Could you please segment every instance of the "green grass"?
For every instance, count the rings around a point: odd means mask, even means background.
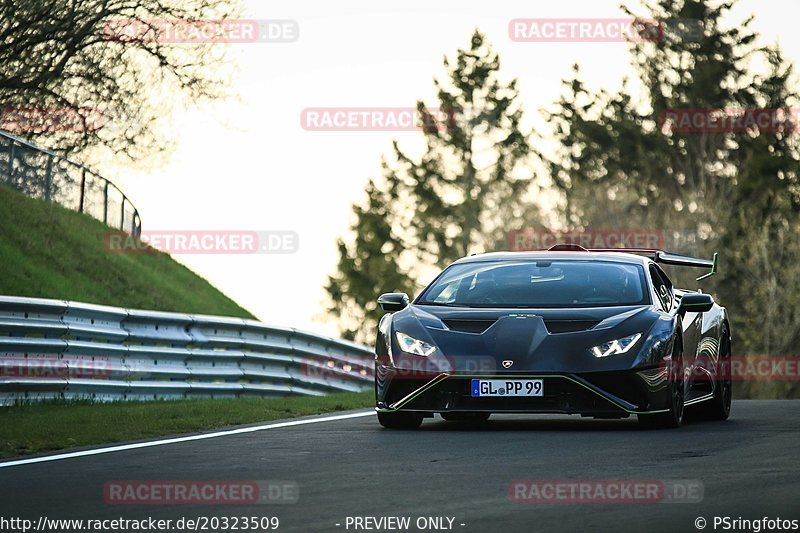
[[[106,252],[104,239],[111,229],[92,218],[40,200],[30,198],[5,186],[0,188],[0,294],[71,300],[122,307],[203,314],[213,314],[252,318],[250,314],[202,278],[161,252],[128,254]],[[51,401],[0,407],[0,459],[41,452],[208,430],[230,426],[373,406],[374,392],[365,393],[332,395],[324,397],[253,398],[101,403],[86,401]]]
[[[252,318],[249,313],[202,278],[164,253],[107,253],[103,240],[110,228],[88,216],[36,199],[29,198],[5,186],[0,187],[0,294],[71,300],[122,307],[204,314],[213,314]]]
[[[14,457],[34,453],[178,434],[315,414],[370,407],[374,405],[374,392],[368,391],[361,393],[348,393],[316,397],[213,399],[199,399],[167,401],[93,403],[86,401],[56,401],[0,407],[0,458]]]

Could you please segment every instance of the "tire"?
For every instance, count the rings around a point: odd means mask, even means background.
[[[683,348],[682,344],[682,340],[679,336],[674,343],[673,352],[670,363],[668,384],[670,401],[669,409],[666,413],[646,414],[642,414],[638,415],[638,421],[641,428],[648,429],[659,429],[678,428],[682,423],[685,410],[684,399],[685,401],[684,378],[682,359]]]
[[[716,380],[713,398],[697,405],[694,414],[695,417],[700,420],[715,420],[720,421],[728,419],[730,414],[732,394],[731,357],[731,353],[730,338],[727,326],[723,326],[720,344],[720,355],[718,373],[722,378]]]
[[[378,412],[378,421],[384,428],[391,429],[416,429],[420,427],[423,417],[417,413],[401,412]]]
[[[444,420],[449,421],[476,422],[484,422],[490,419],[491,413],[477,412],[445,412],[440,414]]]

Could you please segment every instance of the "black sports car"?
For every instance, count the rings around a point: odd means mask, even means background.
[[[386,293],[377,300],[387,313],[380,322],[376,346],[375,400],[380,423],[387,428],[417,428],[425,418],[438,413],[446,420],[484,421],[493,413],[563,413],[600,418],[621,418],[636,414],[641,425],[648,427],[680,427],[687,406],[699,416],[719,420],[728,418],[731,402],[730,356],[731,336],[726,310],[705,293],[676,289],[658,263],[712,269],[702,279],[715,272],[717,259],[705,260],[654,250],[587,250],[577,245],[558,245],[546,251],[489,253],[462,258],[449,266],[411,303],[405,293]]]

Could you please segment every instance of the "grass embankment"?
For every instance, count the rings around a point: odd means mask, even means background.
[[[374,392],[368,391],[360,393],[348,393],[317,397],[202,399],[167,401],[93,403],[86,401],[61,401],[0,407],[0,458],[99,444],[104,444],[208,430],[238,425],[374,406]]]
[[[40,200],[30,198],[5,186],[0,186],[0,294],[71,300],[122,307],[203,314],[213,314],[253,318],[250,314],[202,278],[164,253],[145,253],[127,254],[106,252],[104,238],[111,229],[92,218]],[[48,451],[215,429],[224,427],[370,406],[373,401],[373,392],[317,397],[208,399],[169,401],[94,403],[86,401],[56,401],[0,407],[0,457],[4,458]]]
[[[111,229],[102,223],[87,216],[41,200],[30,198],[5,186],[0,186],[0,294],[71,300],[122,307],[204,314],[213,314],[252,318],[252,315],[199,276],[164,253],[108,253],[103,240]]]

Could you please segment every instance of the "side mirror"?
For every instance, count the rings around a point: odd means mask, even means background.
[[[383,311],[391,312],[400,311],[409,305],[409,298],[407,294],[403,293],[385,293],[379,297],[377,301]]]
[[[683,295],[678,311],[682,313],[689,311],[698,313],[710,311],[714,304],[714,300],[710,295],[701,293],[691,293]]]

